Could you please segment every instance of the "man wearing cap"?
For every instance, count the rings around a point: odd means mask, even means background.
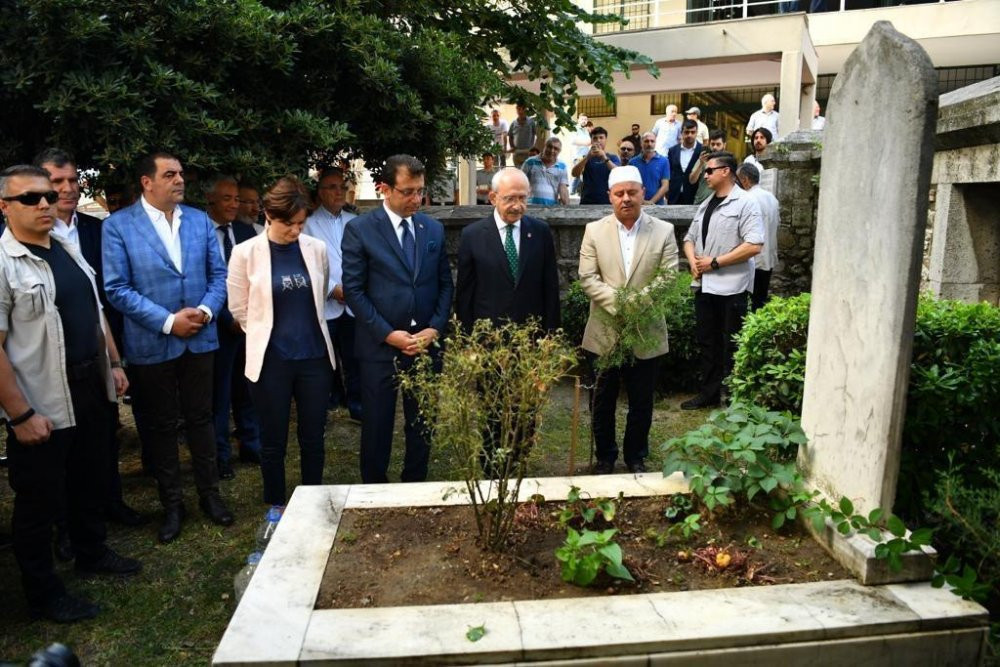
[[[692,106],[685,113],[686,118],[696,122],[698,128],[696,138],[699,143],[703,145],[706,144],[709,139],[709,128],[700,119],[700,108],[696,106]]]
[[[747,309],[748,293],[753,289],[754,257],[761,252],[765,238],[760,209],[755,198],[740,188],[736,181],[737,164],[733,155],[727,151],[709,154],[704,170],[707,184],[715,193],[700,206],[684,239],[684,251],[690,267],[695,298],[696,337],[700,352],[702,389],[697,396],[680,404],[682,409],[690,410],[719,405],[724,382],[731,370],[734,350],[733,336],[740,330]]]
[[[650,285],[653,281],[674,273],[678,266],[678,249],[672,224],[652,217],[641,210],[645,195],[640,172],[634,165],[612,169],[609,179],[609,197],[613,210],[611,215],[587,224],[581,246],[579,269],[581,287],[590,299],[590,312],[582,343],[592,362],[612,350],[618,334],[613,323],[618,310],[618,290],[624,288],[637,293]],[[593,396],[592,423],[596,449],[595,475],[613,473],[617,456],[615,413],[620,384],[624,383],[629,404],[623,443],[623,459],[629,471],[635,473],[644,472],[659,360],[668,350],[666,321],[661,320],[651,326],[646,339],[654,341],[652,348],[633,349],[634,360],[622,366],[603,370],[597,374]]]

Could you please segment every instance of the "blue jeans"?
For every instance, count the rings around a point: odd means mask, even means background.
[[[291,400],[295,400],[297,411],[297,435],[300,451],[300,465],[302,485],[321,485],[324,462],[324,437],[328,399],[332,382],[332,370],[327,356],[304,360],[284,360],[267,350],[258,381],[250,383],[251,396],[256,407],[261,428],[261,469],[263,481],[264,503],[272,505],[286,504],[285,462],[290,416]]]

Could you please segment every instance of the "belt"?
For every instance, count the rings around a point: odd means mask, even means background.
[[[78,381],[87,379],[93,376],[97,371],[97,358],[67,366],[67,378],[71,381]]]

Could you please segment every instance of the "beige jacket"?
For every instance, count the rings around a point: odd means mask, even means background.
[[[609,325],[608,316],[616,313],[616,289],[626,286],[638,290],[649,284],[659,268],[664,273],[674,273],[678,267],[678,248],[672,224],[650,216],[643,211],[639,222],[640,226],[633,255],[633,270],[627,281],[618,232],[618,222],[613,214],[601,219],[587,224],[581,246],[579,268],[581,287],[591,300],[589,317],[582,342],[583,349],[599,355],[607,353],[614,344],[617,334]],[[666,322],[656,323],[651,334],[663,342],[652,350],[633,351],[637,358],[644,359],[660,356],[668,351],[668,336]]]
[[[233,247],[229,265],[227,282],[229,310],[246,333],[246,357],[245,376],[252,382],[258,382],[273,325],[272,283],[270,250],[266,232]],[[334,352],[324,314],[329,269],[327,250],[324,242],[303,234],[298,240],[312,286],[317,319],[326,345],[331,365],[336,368]]]

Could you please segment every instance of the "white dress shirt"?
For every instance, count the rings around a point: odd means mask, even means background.
[[[626,280],[630,277],[632,270],[632,263],[634,254],[636,239],[640,228],[641,218],[633,224],[632,229],[628,229],[618,220],[617,226],[620,245],[623,263],[625,270]]]
[[[50,234],[57,237],[65,242],[73,245],[78,249],[80,249],[77,214],[75,210],[71,216],[69,225],[56,216],[54,224],[50,231]]]
[[[326,244],[329,263],[329,279],[327,287],[327,296],[324,315],[325,319],[330,320],[338,318],[345,313],[353,317],[352,311],[343,303],[333,297],[333,290],[342,282],[342,241],[346,222],[358,216],[343,209],[336,215],[321,205],[312,215],[307,218],[303,233],[321,240]]]
[[[501,218],[497,210],[494,208],[494,219],[497,225],[498,231],[500,235],[501,246],[505,248],[507,233],[507,229],[508,223]],[[518,257],[520,254],[520,246],[521,220],[519,220],[513,224],[514,228],[513,234],[513,238]]]

